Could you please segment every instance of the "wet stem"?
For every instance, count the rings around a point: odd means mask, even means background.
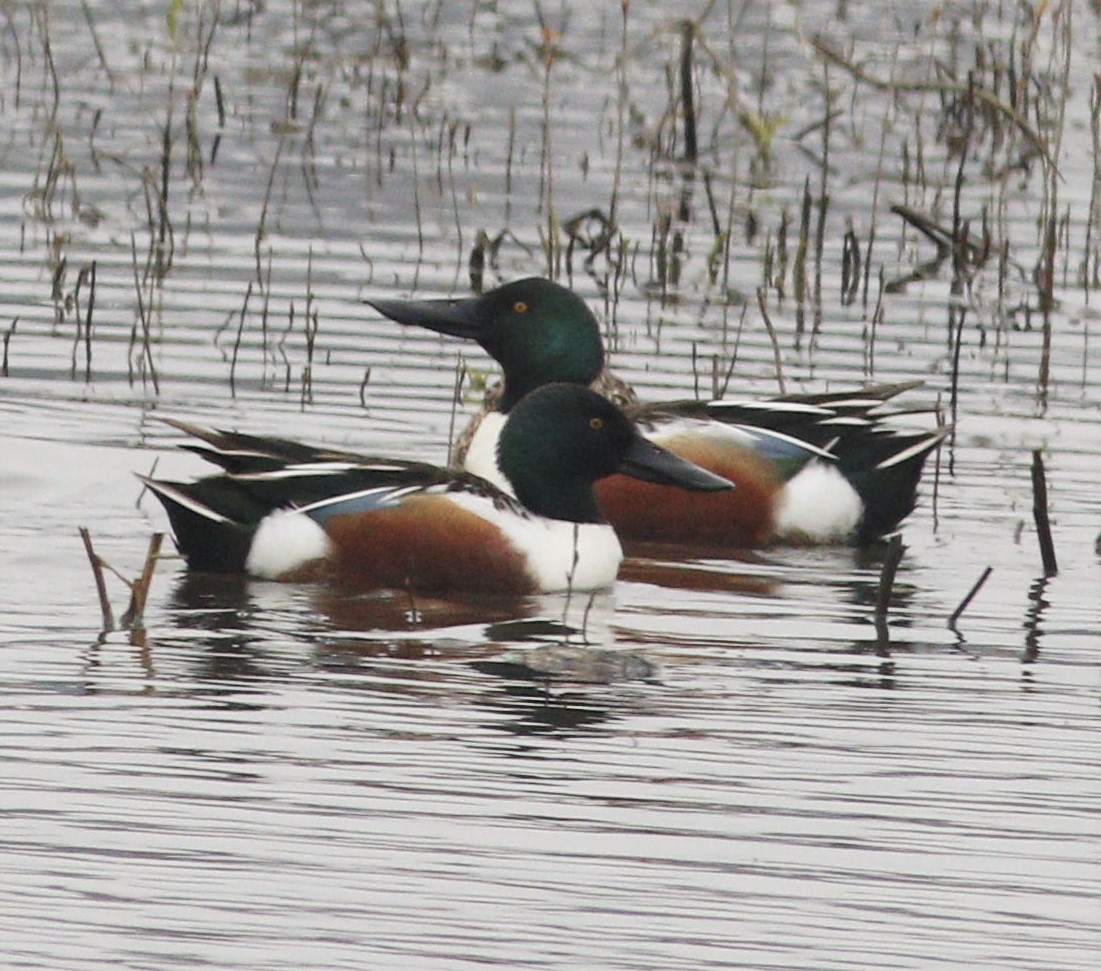
[[[572,599],[574,581],[579,560],[579,534],[580,526],[577,522],[572,524],[572,559],[570,568],[567,574],[567,585],[565,603],[563,609],[563,626],[567,642],[569,633],[568,619],[570,606]],[[588,609],[586,609],[586,619],[588,614]]]
[[[628,92],[627,81],[628,35],[629,3],[623,2],[621,6],[622,16],[621,41],[617,69],[617,136],[612,188],[609,206],[609,223],[613,228],[616,223],[618,200],[622,175],[624,153]]]
[[[560,257],[558,242],[558,221],[554,206],[554,193],[552,143],[550,116],[552,77],[555,56],[553,43],[555,34],[547,25],[537,5],[542,37],[542,48],[544,69],[542,93],[542,136],[540,200],[543,213],[546,221],[541,233],[547,268],[547,276],[555,280],[558,276]]]

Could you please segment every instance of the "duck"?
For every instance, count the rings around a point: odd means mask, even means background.
[[[206,428],[168,417],[166,423],[197,440],[183,446],[222,469],[219,473],[185,482],[138,476],[165,508],[178,547],[191,570],[246,575],[261,579],[306,582],[331,582],[361,590],[390,588],[439,593],[529,594],[600,590],[613,584],[623,557],[622,545],[597,506],[592,485],[612,474],[699,492],[731,491],[732,484],[647,440],[617,406],[584,386],[558,383],[541,386],[513,406],[499,436],[499,468],[509,487],[507,491],[473,474],[418,462],[376,458],[287,440]]]
[[[549,279],[531,277],[509,282],[477,296],[446,299],[369,298],[364,301],[389,320],[477,343],[502,367],[503,386],[487,397],[487,406],[460,438],[452,462],[507,489],[497,461],[500,435],[511,409],[530,392],[547,383],[572,383],[593,388],[617,402],[650,441],[736,484],[736,488],[720,494],[678,494],[661,485],[609,475],[594,486],[598,507],[622,539],[706,547],[749,548],[778,543],[865,545],[896,532],[915,507],[924,462],[952,430],[946,425],[923,431],[898,430],[885,422],[887,401],[921,382],[876,385],[849,391],[783,396],[755,401],[685,400],[643,405],[632,388],[605,368],[606,355],[597,318],[579,294]]]

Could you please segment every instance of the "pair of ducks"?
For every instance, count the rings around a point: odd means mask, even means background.
[[[476,341],[503,366],[504,386],[495,408],[480,417],[462,447],[462,471],[418,463],[371,458],[279,439],[211,430],[172,420],[171,424],[201,441],[186,447],[221,467],[222,473],[185,484],[142,477],[168,513],[178,546],[191,569],[285,580],[332,580],[364,589],[381,587],[513,594],[600,589],[614,582],[623,555],[619,537],[724,548],[756,546],[773,541],[866,542],[891,532],[913,508],[924,460],[948,432],[896,432],[879,423],[876,408],[911,385],[884,385],[854,393],[783,397],[755,403],[685,401],[647,407],[638,405],[631,390],[606,374],[599,323],[581,297],[548,279],[530,278],[507,284],[478,297],[454,300],[369,300],[370,305],[396,322]],[[623,409],[589,387],[599,381],[616,385]]]

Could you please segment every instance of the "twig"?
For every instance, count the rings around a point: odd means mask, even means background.
[[[993,569],[989,564],[949,618],[947,624],[948,627],[954,629],[958,620],[988,579]]]

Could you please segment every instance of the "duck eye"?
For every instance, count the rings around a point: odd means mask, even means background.
[[[589,421],[589,426],[592,430],[597,431],[601,430],[604,426],[604,420],[598,417],[592,417]]]
[[[528,310],[528,304],[523,301],[516,301],[513,308],[515,312],[519,314],[525,314]]]

